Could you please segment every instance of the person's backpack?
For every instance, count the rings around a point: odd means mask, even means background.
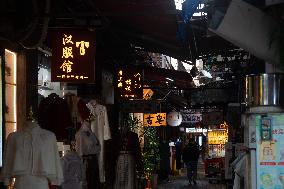
[[[199,148],[197,144],[193,143],[194,144],[190,144],[185,147],[183,151],[182,158],[184,162],[195,161],[197,161],[199,157]]]
[[[190,160],[190,150],[188,146],[186,146],[183,151],[182,156],[182,160],[185,162],[189,162]]]

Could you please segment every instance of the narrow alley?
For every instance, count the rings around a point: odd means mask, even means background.
[[[184,167],[181,171],[181,174],[178,176],[171,176],[169,182],[165,182],[158,185],[158,189],[225,189],[227,185],[223,184],[214,182],[213,183],[209,183],[209,179],[205,177],[204,165],[203,162],[199,161],[198,168],[198,174],[197,185],[192,185],[194,184],[189,185],[186,175],[186,170]]]

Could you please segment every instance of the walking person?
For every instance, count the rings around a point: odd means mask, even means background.
[[[193,181],[194,186],[195,184],[196,186],[197,172],[197,166],[200,152],[199,151],[199,146],[192,137],[189,141],[189,142],[184,148],[182,154],[182,159],[185,164],[186,164],[187,170],[187,175],[190,186]]]

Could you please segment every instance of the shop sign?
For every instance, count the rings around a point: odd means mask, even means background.
[[[152,96],[154,93],[154,91],[150,89],[143,89],[143,99],[146,100],[150,100]]]
[[[182,122],[187,123],[194,123],[201,122],[202,120],[202,114],[200,113],[194,113],[194,114],[182,111],[181,113],[182,115]]]
[[[186,128],[186,133],[203,133],[207,132],[207,129],[206,128],[202,129],[204,128]]]
[[[119,69],[117,73],[117,78],[116,87],[118,91],[119,97],[125,99],[143,99],[142,76],[142,70],[135,69],[131,69],[127,68],[129,69]]]
[[[223,131],[219,130],[221,131],[209,131],[208,134],[208,144],[225,144],[228,140],[228,135],[227,131]]]
[[[145,126],[166,126],[166,113],[158,113],[156,114],[144,114],[144,120],[143,122]]]
[[[52,57],[51,74],[51,78],[52,82],[60,82],[83,83],[93,83],[95,78],[94,74],[95,66],[95,33],[87,31],[70,31],[57,31],[52,33]]]
[[[159,109],[160,105],[160,103],[159,101],[147,100],[131,100],[127,101],[124,101],[121,105],[120,109],[122,112],[137,113],[157,113]]]

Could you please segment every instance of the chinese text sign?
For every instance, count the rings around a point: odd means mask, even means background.
[[[142,71],[133,69],[119,69],[117,75],[117,79],[116,86],[120,98],[129,99],[143,99],[143,92],[142,75]]]
[[[284,184],[284,114],[270,114],[266,117],[261,117],[259,114],[256,118],[256,137],[257,147],[256,151],[257,167],[257,189],[274,189],[283,188]],[[265,136],[267,131],[266,130],[267,127],[271,127],[271,138],[267,141]],[[266,120],[270,119],[270,123]]]
[[[145,126],[166,126],[166,113],[158,113],[156,114],[144,114],[144,119],[143,119],[144,121],[143,122]]]
[[[94,67],[95,53],[95,33],[87,31],[60,31],[52,33],[52,55],[51,78],[52,82],[57,82],[94,83],[94,73],[95,65]]]

